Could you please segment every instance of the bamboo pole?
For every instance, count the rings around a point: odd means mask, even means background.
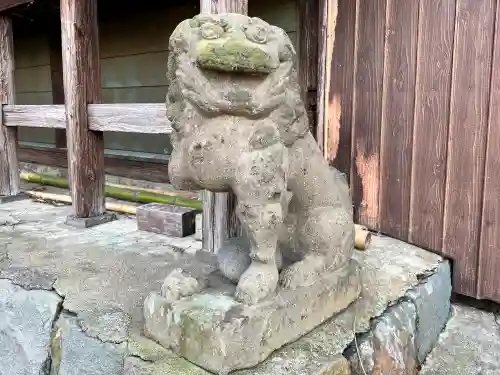
[[[366,250],[369,245],[371,242],[371,232],[367,230],[367,228],[366,227],[361,225],[355,224],[355,248],[359,250]]]
[[[195,193],[175,191],[171,191],[153,188],[145,188],[136,186],[119,184],[115,183],[106,182],[106,186],[120,188],[130,190],[149,192],[163,195],[172,196],[177,196],[190,199],[198,199],[198,195]]]
[[[105,188],[105,195],[108,197],[133,202],[146,204],[147,203],[158,203],[174,205],[192,208],[202,210],[202,201],[195,199],[179,196],[173,196],[145,191],[141,190],[137,190],[106,185]],[[21,179],[30,182],[67,189],[69,185],[67,180],[63,178],[52,176],[39,174],[31,172],[21,172]]]
[[[202,202],[199,200],[176,195],[172,196],[160,193],[160,190],[152,191],[154,189],[141,189],[137,187],[133,189],[117,184],[106,184],[106,196],[122,200],[141,203],[158,203],[178,205],[198,209],[202,209]],[[67,189],[69,183],[63,178],[29,172],[21,172],[21,179],[33,183]],[[359,250],[366,250],[371,242],[371,233],[366,226],[355,224],[355,248]],[[36,191],[28,191],[25,193],[32,197],[39,199],[57,201],[72,204],[72,200],[70,196],[59,194]],[[104,205],[106,210],[134,215],[136,214],[136,207],[131,205],[107,202]]]
[[[24,192],[30,197],[43,200],[54,201],[72,204],[72,200],[69,195],[50,193],[46,192],[34,191],[33,190]],[[131,205],[122,204],[109,202],[105,202],[105,210],[110,211],[122,213],[134,215],[136,214],[136,207]]]

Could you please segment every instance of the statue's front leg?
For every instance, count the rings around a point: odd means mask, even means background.
[[[287,200],[284,193],[286,189],[285,173],[286,165],[284,155],[286,151],[282,144],[275,144],[262,150],[250,152],[242,157],[243,161],[239,169],[239,175],[235,184],[234,189],[238,199],[237,213],[243,227],[245,228],[250,241],[250,252],[251,264],[240,278],[237,288],[236,299],[247,304],[254,304],[273,294],[277,287],[279,276],[276,260],[279,227],[283,222],[283,207]]]

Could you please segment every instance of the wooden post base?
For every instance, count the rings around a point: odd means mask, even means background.
[[[1,196],[0,194],[0,204],[10,203],[13,202],[26,199],[30,197],[26,194],[22,192],[20,193],[15,195]]]
[[[82,229],[89,228],[106,223],[116,220],[117,218],[116,214],[112,213],[103,213],[105,214],[93,217],[84,218],[80,218],[73,216],[68,216],[65,221],[65,224],[72,227]]]

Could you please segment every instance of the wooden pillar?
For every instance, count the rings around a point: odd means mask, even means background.
[[[88,122],[87,105],[93,103],[99,103],[101,99],[100,80],[100,67],[98,37],[97,0],[60,0],[63,78],[66,115],[66,122],[69,178],[73,210],[73,216],[68,218],[67,224],[83,227],[89,227],[112,219],[113,215],[105,215],[105,204],[104,186],[105,182],[104,161],[104,147],[103,132],[88,131]]]
[[[55,19],[50,18],[48,30],[48,37],[49,53],[51,76],[52,99],[53,104],[64,104],[64,94],[63,73],[62,60],[61,37],[61,26],[59,18]],[[66,136],[66,131],[62,129],[55,129],[55,143],[57,148],[66,148],[67,143]]]
[[[318,91],[317,103],[318,103],[316,131],[316,138],[320,149],[324,152],[326,157],[328,137],[328,126],[339,126],[340,116],[340,102],[334,100],[330,101],[330,80],[333,66],[332,62],[333,56],[333,49],[335,41],[335,30],[337,21],[338,5],[338,0],[320,0],[320,15],[319,48],[318,71]]]
[[[216,193],[205,191],[203,195],[203,245],[205,250],[217,252],[227,238],[238,235],[240,231],[238,220],[235,213],[236,199],[233,193]],[[233,13],[248,14],[248,0],[200,0],[200,7],[201,13]]]
[[[0,109],[0,202],[6,202],[20,197],[19,170],[17,152],[17,145],[18,141],[17,132],[17,128],[11,128],[4,126],[2,112]],[[15,103],[14,79],[14,57],[13,44],[12,23],[10,18],[6,16],[0,16],[0,97],[2,105]]]
[[[200,0],[200,5],[201,13],[233,13],[248,14],[248,0]]]
[[[302,91],[302,98],[307,109],[310,130],[314,136],[316,136],[317,106],[317,90],[318,68],[318,58],[319,24],[320,20],[319,13],[319,1],[299,0],[297,2],[298,9],[299,39],[299,57],[298,66],[299,72],[298,76]]]

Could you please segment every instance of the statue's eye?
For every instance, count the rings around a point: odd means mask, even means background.
[[[245,26],[247,27],[243,27],[243,32],[244,31],[247,38],[251,41],[256,43],[263,44],[267,43],[268,38],[268,34],[269,34],[267,29],[261,26]]]
[[[214,39],[218,39],[223,33],[223,28],[219,25],[212,23],[204,23],[200,28],[201,34],[204,39],[208,39],[209,40]]]

